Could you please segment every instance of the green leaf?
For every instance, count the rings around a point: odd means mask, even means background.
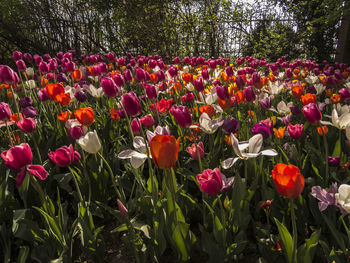
[[[220,221],[220,219],[216,216],[215,216],[213,221],[213,230],[214,236],[216,240],[219,244],[223,245],[225,244],[224,235],[224,230],[223,226]]]
[[[30,249],[29,246],[21,246],[20,249],[18,256],[17,262],[20,263],[25,263],[29,254]]]
[[[283,243],[283,246],[286,258],[288,262],[291,262],[292,260],[293,246],[293,240],[291,235],[287,229],[283,224],[278,221],[278,219],[274,218],[276,224],[278,228],[279,234],[280,237]]]
[[[337,157],[341,156],[341,136],[339,136],[338,140],[336,142],[333,152],[332,157]]]
[[[185,261],[188,260],[189,255],[188,255],[186,243],[181,229],[180,224],[178,224],[175,228],[173,232],[172,237],[181,255],[181,260]]]
[[[346,247],[344,241],[342,233],[339,232],[334,225],[328,218],[325,214],[321,213],[322,216],[324,220],[327,224],[334,238],[337,242],[340,247],[344,252],[346,251]]]
[[[312,253],[315,247],[317,246],[319,239],[321,231],[322,230],[318,230],[314,232],[313,232],[310,238],[305,240],[306,241],[303,245],[298,248],[298,262],[311,263],[313,262],[313,257],[314,253]]]

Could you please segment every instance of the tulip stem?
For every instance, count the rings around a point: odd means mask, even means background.
[[[97,152],[97,153],[101,158],[106,165],[108,170],[111,177],[113,186],[119,198],[121,199],[122,203],[126,203],[126,198],[124,193],[122,189],[121,183],[118,176],[117,177],[118,184],[121,191],[119,191],[116,185],[115,178],[112,170],[110,166],[106,160],[100,152]],[[122,193],[124,194],[121,194]]]
[[[294,263],[295,259],[295,257],[297,246],[297,234],[296,219],[294,207],[294,200],[292,199],[290,199],[290,204],[291,216],[293,232],[293,244],[292,259],[291,263]]]
[[[120,102],[120,106],[121,105],[125,116],[127,121],[128,130],[131,138],[133,142],[134,140],[134,135],[131,128],[130,120],[124,106],[122,102]]]
[[[9,137],[11,148],[14,144],[12,141],[12,137],[8,124],[7,120],[5,120],[5,125],[6,123],[7,132]],[[14,137],[14,141],[15,143],[15,139]]]
[[[82,205],[84,206],[84,200],[80,190],[78,182],[75,176],[76,173],[75,172],[69,165],[68,167],[72,175],[74,183],[76,187],[76,191],[77,189],[79,199]]]
[[[33,140],[37,155],[38,155],[38,158],[41,165],[42,163],[42,159],[40,154],[40,150],[39,150],[37,142],[34,134],[32,134],[32,136]]]
[[[326,135],[320,124],[319,126],[322,132],[323,142],[325,150],[325,175],[326,183],[328,182],[329,174],[328,156],[329,154],[328,145]]]
[[[226,221],[225,210],[222,204],[222,202],[220,196],[218,196],[219,206],[220,204],[221,216],[221,221],[223,225],[223,244],[221,245],[225,246],[226,240],[226,225],[225,227]]]
[[[83,161],[82,163],[84,176],[85,176],[88,183],[88,204],[92,203],[91,202],[91,194],[92,196],[91,191],[92,193],[91,185],[91,181],[89,176],[87,172],[86,165],[86,160],[85,151],[83,151]]]

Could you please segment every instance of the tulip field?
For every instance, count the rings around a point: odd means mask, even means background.
[[[284,56],[275,61],[252,57],[224,58],[142,56],[127,54],[118,58],[114,53],[78,55],[72,50],[65,53],[34,55],[13,51],[13,66],[0,65],[0,245],[0,262],[271,262],[350,262],[350,67],[346,64],[305,60],[288,61]]]

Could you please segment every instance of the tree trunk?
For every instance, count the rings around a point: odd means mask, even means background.
[[[346,1],[344,9],[344,14],[341,20],[341,24],[339,34],[338,43],[336,53],[335,61],[350,64],[350,1]]]

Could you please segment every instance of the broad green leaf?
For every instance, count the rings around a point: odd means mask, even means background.
[[[217,216],[215,216],[213,221],[213,230],[214,236],[217,242],[221,245],[225,245],[224,234],[224,229],[222,224]]]
[[[341,138],[340,136],[336,142],[332,155],[333,157],[337,157],[341,156]]]
[[[324,220],[327,224],[333,236],[333,237],[337,242],[340,247],[343,251],[346,251],[346,247],[344,241],[343,236],[336,228],[332,222],[328,218],[325,214],[321,213],[322,216]]]
[[[278,221],[278,219],[274,218],[276,224],[278,228],[279,234],[280,237],[283,243],[283,246],[285,254],[287,261],[291,263],[292,259],[293,247],[293,240],[291,235],[287,229],[283,224]]]
[[[27,262],[27,258],[29,254],[30,249],[29,246],[21,246],[19,252],[17,260],[18,263],[25,263]]]
[[[313,248],[317,246],[319,239],[321,231],[322,230],[318,230],[314,232],[313,232],[310,238],[308,239],[306,239],[304,244],[298,248],[298,262],[312,263],[313,261],[313,254],[315,253],[312,253]]]
[[[185,261],[188,260],[189,255],[188,254],[187,247],[185,241],[180,225],[178,224],[175,228],[173,232],[172,237],[181,255],[181,260]]]

